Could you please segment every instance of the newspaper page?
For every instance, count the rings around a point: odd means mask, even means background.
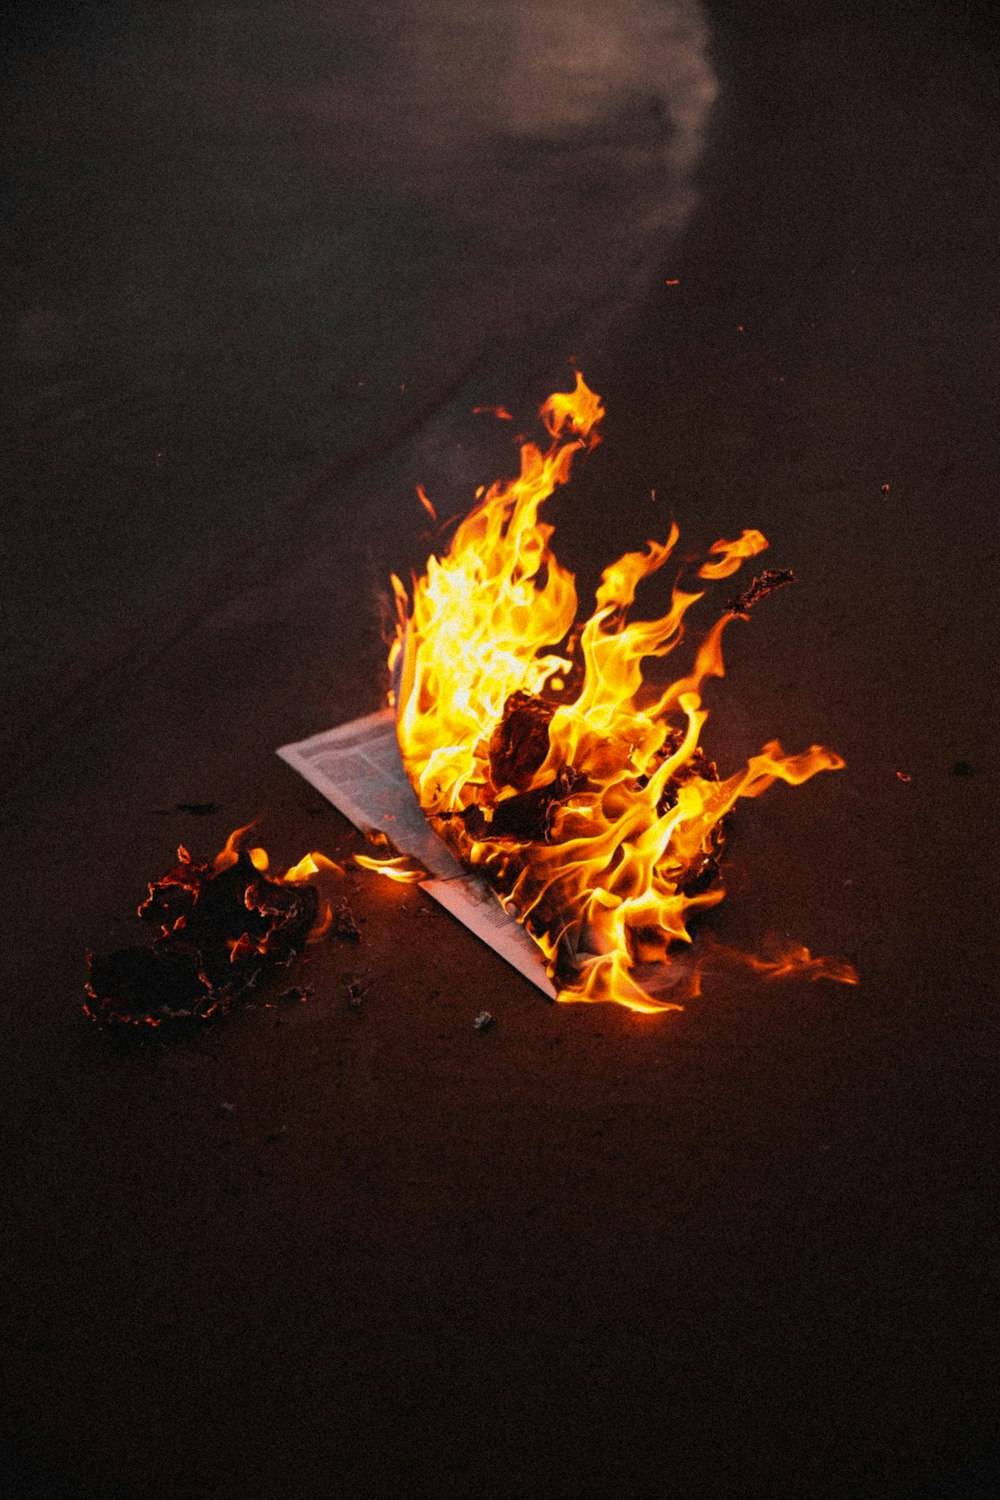
[[[279,749],[277,753],[364,833],[383,832],[399,852],[415,858],[431,877],[420,882],[420,887],[550,998],[555,998],[555,989],[546,973],[539,950],[521,926],[506,912],[487,882],[466,871],[428,824],[402,765],[393,712],[389,708]]]

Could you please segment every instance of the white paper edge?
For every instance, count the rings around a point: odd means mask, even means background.
[[[540,951],[520,924],[505,912],[492,889],[482,880],[465,870],[440,839],[441,852],[454,867],[455,875],[431,877],[419,883],[419,887],[548,997],[554,1000],[557,992],[544,968]],[[365,834],[376,832],[378,825],[367,810],[315,766],[307,751],[357,742],[361,744],[395,720],[392,710],[388,708],[279,748],[276,753]],[[405,848],[405,839],[395,839],[399,851],[414,856],[414,851]]]

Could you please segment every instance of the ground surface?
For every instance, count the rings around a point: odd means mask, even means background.
[[[6,50],[5,845],[3,1359],[6,1493],[45,1496],[323,1496],[335,1493],[967,1496],[996,1492],[995,876],[987,830],[995,815],[997,38],[985,5],[795,7],[645,0],[454,7],[437,0],[362,8],[285,0],[212,7],[177,4],[24,7]],[[120,942],[136,899],[180,839],[207,853],[253,815],[279,863],[313,846],[344,855],[360,842],[273,753],[276,746],[381,704],[385,578],[426,555],[418,479],[446,515],[512,461],[509,429],[470,408],[502,401],[524,425],[573,355],[609,405],[606,440],[554,508],[561,554],[590,586],[604,561],[678,520],[692,545],[758,525],[799,578],[734,638],[707,740],[729,765],[770,737],[835,745],[849,769],[750,806],[734,834],[722,936],[752,945],[770,926],[858,964],[861,987],[718,983],[681,1016],[649,1022],[608,1008],[553,1007],[423,898],[358,877],[351,890],[364,938],[315,952],[308,1005],[243,1011],[198,1040],[132,1057],[104,1048],[79,1017],[84,949]],[[341,978],[354,971],[367,987],[360,1012],[347,1009]],[[211,801],[222,811],[200,820],[175,805]]]

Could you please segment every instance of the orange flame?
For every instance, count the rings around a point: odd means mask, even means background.
[[[260,873],[268,873],[270,868],[269,854],[262,846],[246,847],[250,836],[257,825],[255,821],[231,832],[223,847],[212,861],[213,873],[218,874],[232,867],[244,850],[253,866]],[[343,876],[343,869],[319,851],[312,851],[282,874],[271,877],[279,884],[288,885],[311,883],[324,887],[332,876]],[[317,918],[309,934],[308,943],[313,944],[326,934],[332,922],[332,907],[328,901],[321,904]],[[182,863],[191,861],[188,852],[182,845],[177,854]],[[234,952],[234,961],[243,954]]]
[[[502,406],[479,405],[472,408],[474,414],[486,414],[495,416],[498,420],[511,421],[513,420],[511,413]]]
[[[436,522],[437,518],[436,510],[426,493],[424,488],[419,482],[416,486],[416,493],[421,504],[432,520]]]
[[[754,530],[744,530],[740,538],[731,542],[720,540],[714,543],[709,549],[710,555],[721,555],[720,561],[713,563],[706,563],[699,569],[698,577],[709,580],[716,580],[728,577],[737,571],[745,559],[758,554],[768,546],[768,542],[761,532]]]
[[[857,985],[859,980],[856,970],[845,960],[830,957],[812,956],[808,947],[789,940],[786,944],[774,945],[776,949],[774,958],[758,958],[752,955],[743,954],[739,957],[754,971],[775,978],[798,976],[813,980],[825,978],[850,985]]]
[[[568,480],[575,455],[596,443],[604,404],[577,373],[575,390],[552,394],[539,411],[552,440],[547,449],[523,442],[519,477],[492,485],[458,527],[445,557],[431,556],[410,597],[394,577],[399,625],[390,655],[401,755],[425,811],[467,864],[483,871],[538,944],[563,1000],[613,1000],[643,1013],[675,1008],[699,990],[698,970],[675,963],[676,944],[690,944],[689,918],[723,899],[716,858],[722,847],[722,822],[740,798],[758,796],[778,779],[794,786],[844,761],[819,745],[791,756],[772,740],[739,771],[722,780],[698,744],[707,715],[700,698],[705,678],[724,675],[721,639],[734,614],[724,614],[703,639],[687,672],[662,689],[644,681],[643,662],[669,656],[684,639],[684,615],[703,594],[675,586],[667,613],[649,622],[628,619],[638,586],[671,558],[679,533],[627,554],[604,570],[591,617],[578,629],[575,581],[550,550],[553,527],[538,520],[540,505]],[[711,580],[727,577],[768,544],[760,531],[744,531],[740,539],[715,543],[698,576]],[[672,970],[670,996],[660,995],[665,965]],[[806,951],[781,963],[816,966]]]
[[[256,821],[245,825],[241,828],[234,828],[211,863],[214,873],[219,874],[236,863],[256,825]],[[270,860],[267,855],[267,849],[246,849],[247,857],[255,869],[265,874],[270,866]],[[191,857],[182,843],[176,854],[182,863]]]

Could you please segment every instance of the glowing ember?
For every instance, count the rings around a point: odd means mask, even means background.
[[[701,749],[703,681],[724,673],[720,639],[727,624],[792,575],[766,572],[732,603],[701,642],[689,671],[665,688],[643,682],[643,661],[668,656],[684,640],[684,615],[703,593],[674,587],[669,610],[653,622],[628,619],[638,585],[671,558],[679,533],[624,556],[604,570],[591,617],[578,627],[575,581],[549,548],[553,528],[538,519],[540,505],[568,479],[575,454],[595,444],[604,406],[578,374],[574,392],[551,395],[540,410],[551,439],[546,449],[524,442],[518,478],[493,485],[457,529],[445,557],[432,556],[409,596],[394,577],[399,625],[392,651],[399,739],[404,763],[427,816],[468,865],[485,874],[537,943],[563,1000],[613,1000],[640,1011],[667,1010],[699,991],[699,965],[677,961],[678,944],[690,944],[689,918],[723,899],[718,862],[727,816],[740,797],[757,797],[778,779],[794,785],[844,762],[821,745],[789,756],[772,740],[739,771],[723,779]],[[849,966],[791,947],[767,961],[748,960],[759,972],[856,980]],[[726,578],[768,545],[760,531],[745,531],[738,540],[715,542],[697,576],[708,581]]]
[[[226,1009],[273,968],[292,963],[306,943],[320,938],[335,920],[329,903],[322,901],[317,887],[342,870],[322,854],[310,854],[280,877],[268,877],[269,860],[264,848],[247,846],[253,825],[235,831],[212,862],[197,860],[181,845],[176,867],[149,885],[148,895],[139,908],[138,916],[158,929],[151,946],[123,948],[101,959],[91,955],[86,1016],[103,1024],[158,1027],[165,1022],[204,1020]]]

